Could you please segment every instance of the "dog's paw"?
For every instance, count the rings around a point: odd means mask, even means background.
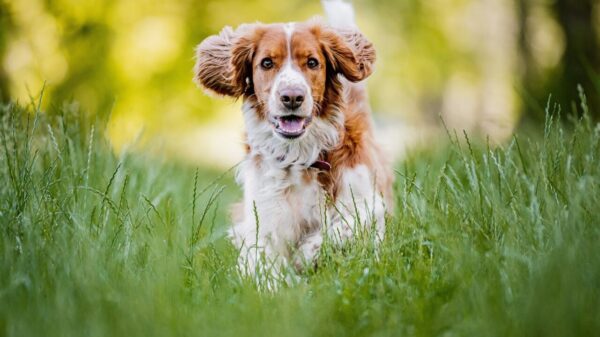
[[[340,219],[334,219],[330,225],[327,229],[327,234],[328,238],[335,246],[340,247],[346,242],[352,238],[354,233],[354,229],[350,225],[344,221]]]
[[[296,271],[300,273],[310,268],[315,266],[316,260],[320,251],[322,245],[323,239],[321,232],[316,232],[309,235],[302,239],[293,257],[292,263]]]

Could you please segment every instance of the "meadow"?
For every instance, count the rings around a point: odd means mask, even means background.
[[[591,121],[583,93],[570,117],[550,100],[543,129],[520,129],[509,141],[497,147],[452,129],[436,148],[415,151],[396,166],[396,205],[388,220],[386,238],[376,252],[368,240],[357,240],[341,250],[326,245],[322,249],[317,268],[299,276],[298,282],[270,292],[237,274],[235,249],[227,242],[228,205],[242,194],[233,181],[233,170],[222,172],[196,167],[127,148],[116,154],[104,134],[105,118],[89,116],[70,103],[40,111],[38,102],[5,105],[0,108],[0,336],[598,336],[600,329],[600,126]]]

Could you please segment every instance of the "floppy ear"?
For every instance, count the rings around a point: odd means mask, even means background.
[[[235,34],[231,27],[227,26],[217,35],[213,35],[207,38],[198,45],[196,49],[196,61],[194,69],[194,79],[197,84],[206,89],[217,94],[238,97],[236,85],[232,80],[233,68],[231,64],[231,49],[235,38]]]
[[[333,70],[337,73],[341,73],[348,81],[357,82],[363,80],[372,73],[376,57],[375,50],[371,42],[364,37],[360,32],[354,29],[336,29],[326,28],[321,31],[321,41],[325,55]]]
[[[194,79],[197,84],[206,89],[219,95],[231,96],[236,98],[244,94],[252,83],[246,79],[251,79],[251,64],[255,40],[251,38],[254,34],[253,25],[242,25],[235,31],[230,27],[225,27],[218,35],[214,35],[207,38],[196,48],[196,63],[194,69]]]

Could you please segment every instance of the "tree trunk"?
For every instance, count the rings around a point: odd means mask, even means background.
[[[597,120],[600,115],[600,83],[599,79],[600,63],[600,54],[598,42],[593,25],[593,0],[557,0],[553,6],[559,23],[565,34],[566,46],[560,69],[558,69],[553,81],[550,86],[551,92],[562,105],[564,112],[566,106],[571,111],[570,105],[565,106],[569,103],[577,100],[577,84],[582,85],[588,98],[591,113]]]
[[[7,75],[4,69],[4,58],[6,54],[8,35],[10,31],[10,18],[7,4],[1,1],[0,2],[0,103],[4,102],[5,103],[10,100],[9,87],[9,80]]]

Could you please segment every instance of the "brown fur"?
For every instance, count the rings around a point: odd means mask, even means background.
[[[207,38],[196,48],[196,64],[194,68],[195,77],[194,78],[197,84],[214,93],[222,95],[238,97],[240,95],[237,87],[233,81],[233,68],[231,64],[231,47],[236,35],[231,27],[225,27],[218,35],[214,35]]]

